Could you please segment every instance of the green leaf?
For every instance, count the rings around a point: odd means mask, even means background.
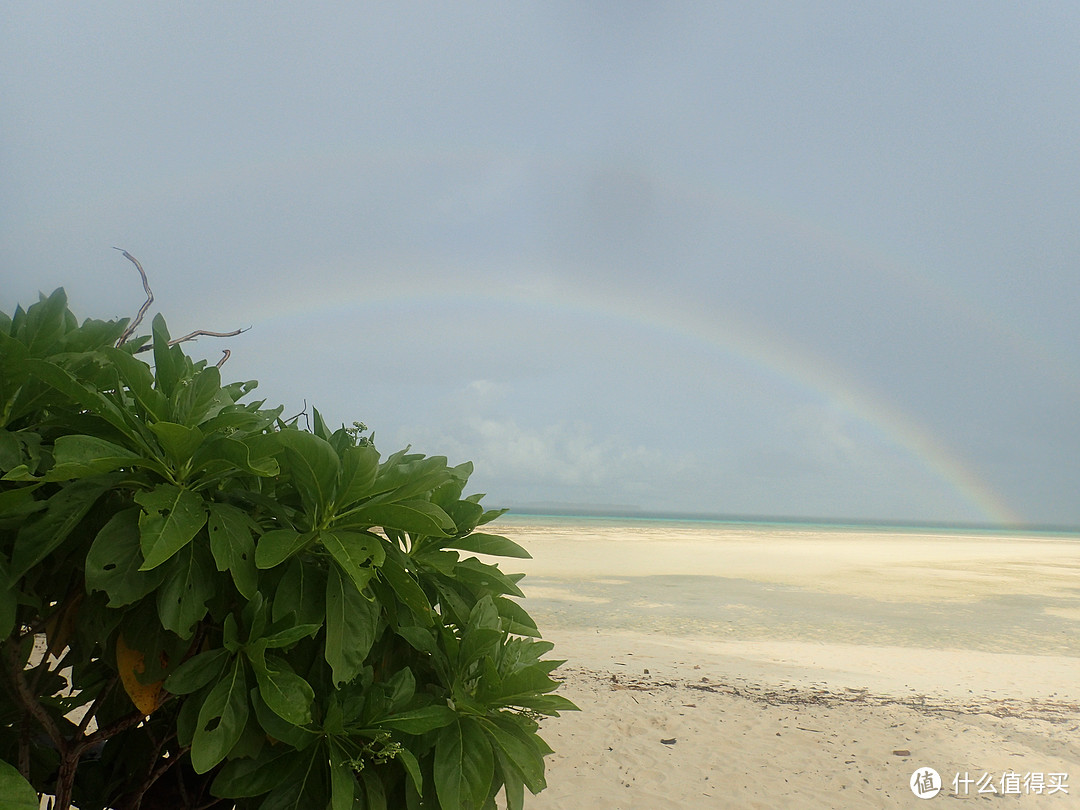
[[[314,435],[300,430],[288,429],[279,432],[276,437],[284,448],[289,470],[309,514],[320,517],[332,499],[340,470],[340,460],[330,444]]]
[[[0,797],[3,797],[3,804],[4,810],[38,810],[40,805],[37,794],[33,786],[22,777],[17,768],[5,761],[0,760]]]
[[[275,631],[263,636],[259,640],[268,648],[284,648],[292,645],[304,638],[313,636],[322,628],[321,624],[302,624],[288,627],[281,630]]]
[[[339,567],[335,564],[330,566],[326,583],[326,630],[325,659],[331,667],[334,686],[351,681],[358,674],[375,639],[380,611],[379,604],[365,597],[348,577],[342,575]]]
[[[13,580],[19,580],[32,568],[36,566],[64,542],[102,494],[114,483],[114,479],[96,478],[75,482],[65,487],[48,499],[45,512],[34,522],[26,524],[19,530],[12,555],[11,574]]]
[[[358,590],[363,590],[375,574],[375,570],[372,566],[379,566],[386,556],[381,540],[373,535],[356,532],[339,531],[320,533],[320,540],[343,571],[349,575]]]
[[[294,672],[285,660],[276,656],[260,654],[250,646],[247,650],[255,671],[259,692],[268,707],[281,718],[294,725],[301,726],[311,722],[311,705],[314,699],[314,691],[308,682]]]
[[[206,613],[206,604],[216,593],[216,584],[210,554],[202,543],[187,545],[167,566],[165,579],[157,594],[158,613],[163,626],[183,638],[189,638],[194,626]]]
[[[202,432],[197,428],[166,421],[159,421],[150,425],[150,430],[154,433],[166,455],[173,464],[180,466],[190,462],[193,455],[203,442],[204,438]]]
[[[103,591],[109,596],[109,607],[118,607],[136,602],[157,588],[165,578],[165,570],[160,567],[152,571],[141,571],[143,559],[140,547],[139,518],[141,511],[138,507],[132,507],[115,514],[98,533],[87,554],[85,566],[86,587],[88,591]]]
[[[111,347],[100,350],[110,365],[117,370],[121,378],[151,421],[167,420],[168,416],[168,401],[162,393],[153,388],[154,376],[149,366],[126,351]]]
[[[164,685],[167,691],[173,694],[182,695],[189,694],[198,690],[220,676],[229,657],[228,649],[218,648],[200,653],[182,663],[166,680]]]
[[[139,520],[142,552],[145,560],[141,570],[150,570],[164,563],[192,540],[206,522],[207,516],[203,499],[191,491],[167,484],[160,484],[152,490],[137,493],[133,499],[146,510]]]
[[[505,537],[497,535],[481,533],[473,533],[473,534],[441,544],[446,547],[488,555],[527,559],[531,559],[531,555],[521,546]]]
[[[353,806],[357,784],[356,777],[348,758],[336,743],[331,739],[328,743],[331,795],[329,810],[353,810]]]
[[[434,765],[434,779],[438,798],[444,808],[461,808],[465,810],[480,810],[487,798],[494,770],[494,757],[489,740],[473,719],[462,716],[454,723],[442,729],[436,739]]]
[[[155,377],[158,389],[167,397],[172,398],[175,389],[183,375],[184,366],[182,350],[178,347],[169,347],[170,336],[163,316],[159,313],[153,318],[152,325],[154,365]]]
[[[256,716],[260,725],[270,737],[298,750],[303,750],[321,737],[321,733],[311,729],[296,725],[285,720],[268,707],[261,695],[260,689],[256,687],[249,692],[249,697]]]
[[[419,735],[437,729],[442,728],[454,722],[457,716],[454,711],[447,706],[435,704],[380,718],[375,724],[379,726],[392,728],[413,735]]]
[[[418,583],[405,569],[399,559],[405,555],[391,551],[386,558],[379,570],[379,577],[389,584],[398,597],[423,624],[428,625],[432,622],[432,608],[423,590]]]
[[[295,558],[289,562],[275,592],[272,608],[272,618],[275,623],[285,620],[290,614],[294,614],[296,624],[322,624],[325,617],[326,574],[317,567]]]
[[[217,462],[247,473],[265,477],[277,475],[280,471],[277,461],[272,457],[263,457],[253,456],[251,448],[241,440],[225,437],[220,437],[206,442],[192,455],[192,465],[194,470],[202,470]]]
[[[325,770],[326,763],[325,756],[320,757],[321,746],[312,746],[311,751],[298,759],[297,766],[290,772],[289,777],[270,793],[259,807],[259,810],[321,810],[326,807],[330,799]],[[317,762],[323,766],[318,767]]]
[[[492,739],[497,749],[501,751],[532,793],[537,794],[546,787],[544,772],[544,762],[542,754],[531,738],[535,735],[519,726],[512,716],[503,715],[503,722],[485,722],[483,727]]]
[[[347,526],[379,526],[389,529],[395,529],[418,535],[446,537],[455,530],[455,525],[449,516],[437,506],[428,502],[415,500],[398,503],[366,505],[349,514]]]
[[[401,761],[416,795],[419,796],[423,794],[423,781],[422,774],[419,763],[415,755],[407,748],[402,747],[397,752],[396,756]]]
[[[216,366],[209,366],[195,373],[193,377],[185,379],[172,398],[172,420],[187,426],[194,426],[215,415],[223,408],[234,403],[226,392],[222,391],[220,371]]]
[[[344,452],[342,457],[340,481],[335,501],[339,509],[350,505],[371,493],[378,470],[379,454],[373,445],[362,445],[348,448]]]
[[[54,445],[55,466],[48,472],[47,479],[56,481],[87,477],[113,471],[118,469],[136,466],[144,460],[140,455],[113,443],[97,437],[84,435],[65,435],[57,438]]]
[[[200,710],[190,752],[193,769],[198,773],[205,773],[223,760],[239,739],[247,722],[249,708],[248,703],[245,670],[242,659],[237,657],[231,670],[210,692]]]
[[[516,585],[515,581],[501,571],[497,566],[485,564],[474,558],[469,558],[460,562],[455,570],[455,577],[479,592],[493,595],[500,594],[507,594],[523,598],[524,595]]]
[[[310,532],[301,533],[291,529],[280,529],[267,532],[259,537],[255,550],[255,564],[258,569],[269,569],[277,566],[291,557],[311,541],[316,535]]]
[[[257,572],[255,562],[255,545],[252,533],[253,521],[249,514],[238,508],[227,504],[211,503],[209,507],[208,526],[211,549],[218,571],[229,570],[238,591],[250,601],[257,589]]]
[[[289,777],[300,757],[299,752],[291,748],[283,746],[276,746],[276,750],[267,746],[255,759],[240,759],[227,762],[215,778],[211,788],[212,796],[224,798],[241,798],[261,795],[275,788]]]

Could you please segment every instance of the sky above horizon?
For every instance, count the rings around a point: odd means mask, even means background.
[[[331,423],[366,422],[384,455],[403,447],[477,465],[471,486],[492,506],[562,506],[781,517],[1080,525],[1080,149],[1080,6],[1070,3],[628,3],[158,4],[105,2],[8,5],[0,29],[0,311],[63,285],[78,317],[131,317],[144,300],[138,276],[113,245],[141,260],[172,333],[252,327],[239,338],[190,342],[188,352],[215,362],[227,346],[226,379],[259,379],[258,395],[292,414],[315,405]]]

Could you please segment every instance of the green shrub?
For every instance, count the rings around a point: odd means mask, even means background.
[[[308,432],[258,402],[240,403],[255,382],[222,384],[218,367],[188,358],[157,316],[150,338],[122,339],[127,321],[75,321],[60,290],[0,320],[0,623],[3,685],[0,723],[0,785],[26,798],[16,768],[37,792],[55,794],[58,808],[238,807],[243,808],[493,808],[500,789],[508,808],[522,807],[524,790],[542,790],[547,746],[537,734],[539,717],[574,708],[548,674],[561,662],[541,659],[551,648],[517,600],[519,578],[473,556],[528,557],[524,549],[506,538],[477,530],[502,513],[483,509],[480,495],[463,496],[472,465],[448,466],[446,459],[401,451],[382,459],[362,425],[330,431],[316,410]],[[152,349],[153,369],[134,355]]]

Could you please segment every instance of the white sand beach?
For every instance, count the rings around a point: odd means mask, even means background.
[[[770,526],[517,519],[506,517],[499,530],[527,547],[535,558],[503,567],[526,571],[527,606],[565,664],[558,672],[564,693],[583,709],[545,722],[544,735],[556,752],[548,761],[548,790],[526,801],[535,810],[670,808],[889,808],[921,805],[909,784],[913,774],[932,767],[940,775],[938,800],[997,801],[1008,806],[1080,807],[1080,540],[1074,537],[820,529]]]

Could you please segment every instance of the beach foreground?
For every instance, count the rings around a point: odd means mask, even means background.
[[[770,542],[769,530],[556,523],[535,520],[502,527],[503,533],[525,544],[535,557],[522,565],[529,608],[565,665],[557,671],[563,693],[583,709],[545,722],[542,733],[557,753],[548,758],[548,790],[526,801],[534,809],[910,807],[921,805],[910,785],[913,774],[935,768],[941,789],[936,800],[996,801],[994,805],[1080,808],[1080,544],[1075,539],[784,530]]]

